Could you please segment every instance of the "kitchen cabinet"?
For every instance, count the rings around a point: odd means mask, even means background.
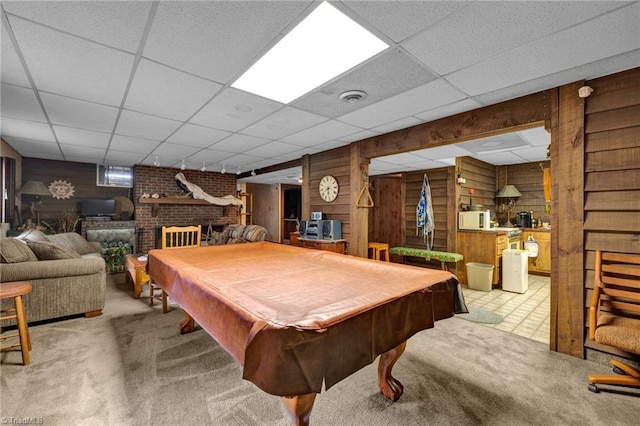
[[[550,248],[551,238],[550,231],[546,230],[540,230],[532,231],[526,230],[523,234],[525,242],[531,235],[538,244],[538,256],[535,258],[529,258],[528,269],[530,273],[548,275],[551,271],[551,246]]]
[[[502,251],[507,248],[507,236],[505,232],[497,231],[458,231],[457,236],[457,252],[464,256],[464,263],[474,262],[488,264],[494,266],[492,285],[496,285],[500,282],[501,278]],[[466,267],[458,268],[457,275],[462,284],[467,284]]]

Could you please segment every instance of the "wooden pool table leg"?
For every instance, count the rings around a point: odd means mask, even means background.
[[[195,330],[195,322],[193,318],[185,311],[184,312],[185,316],[184,320],[180,323],[179,328],[179,330],[180,334],[184,334],[192,332]]]
[[[388,399],[395,402],[400,398],[403,393],[403,385],[391,375],[392,368],[396,362],[404,352],[406,347],[406,341],[396,347],[380,355],[378,370],[378,383],[381,393]]]
[[[294,425],[306,426],[309,425],[309,420],[310,416],[316,396],[316,393],[307,394],[291,397],[282,397],[285,406],[292,420]]]

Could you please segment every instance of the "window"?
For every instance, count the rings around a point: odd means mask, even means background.
[[[117,166],[97,165],[97,186],[121,187],[125,187],[129,188],[133,187],[133,172],[131,167]]]

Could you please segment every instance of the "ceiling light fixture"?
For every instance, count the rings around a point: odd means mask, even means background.
[[[367,94],[366,92],[359,90],[350,90],[344,92],[339,95],[339,99],[344,102],[351,104],[359,102],[365,98],[366,98]]]
[[[159,158],[157,155],[153,164],[157,167],[161,166],[160,165]]]
[[[201,172],[205,172],[207,170],[206,167],[205,163],[203,160],[203,165],[200,170]]]
[[[285,104],[290,102],[384,50],[388,45],[327,2],[323,2],[300,23],[295,27],[238,79],[231,86],[235,88],[259,95]]]
[[[221,174],[225,174],[226,172],[226,171],[225,167],[224,162],[221,170]]]
[[[242,174],[241,173],[241,171],[239,165],[236,173],[238,175]]]
[[[252,169],[251,176],[256,176],[256,174],[255,169]]]
[[[181,170],[185,170],[186,168],[185,160],[183,158],[180,168]]]

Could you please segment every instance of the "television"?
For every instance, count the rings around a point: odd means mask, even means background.
[[[85,199],[81,201],[81,215],[87,218],[109,218],[115,214],[115,200],[111,199]]]

